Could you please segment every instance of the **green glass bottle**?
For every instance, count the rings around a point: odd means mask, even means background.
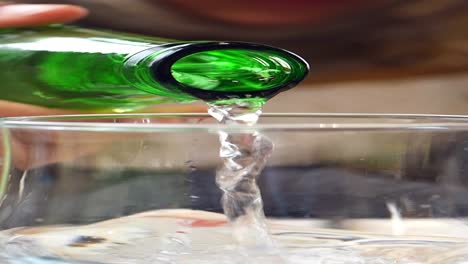
[[[250,43],[201,41],[187,42],[147,37],[64,26],[49,26],[38,28],[0,30],[0,99],[55,108],[67,108],[91,110],[108,109],[121,112],[161,103],[190,102],[197,100],[214,101],[252,99],[265,100],[284,90],[291,88],[304,79],[308,71],[308,65],[303,59],[289,52],[280,49]]]

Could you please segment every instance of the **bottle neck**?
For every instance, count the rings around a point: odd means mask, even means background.
[[[180,45],[181,44],[168,44],[166,45],[156,46],[142,51],[132,55],[125,61],[121,70],[123,75],[130,84],[143,91],[156,95],[178,99],[184,101],[192,101],[198,99],[172,87],[169,87],[160,82],[153,72],[152,67],[155,61],[158,61],[161,55]]]

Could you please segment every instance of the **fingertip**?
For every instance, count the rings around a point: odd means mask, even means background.
[[[49,15],[53,15],[53,14],[58,18],[56,19],[61,20],[62,23],[71,22],[81,18],[89,14],[89,11],[83,7],[71,5],[53,5],[53,6],[49,12]]]
[[[66,23],[74,21],[87,15],[88,11],[84,8],[78,6],[68,5],[42,4],[17,4],[13,5],[0,6],[0,27],[15,27],[34,26],[38,26],[56,23]]]

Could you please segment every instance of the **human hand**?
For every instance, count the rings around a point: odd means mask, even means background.
[[[56,150],[63,149],[62,143],[55,134],[58,134],[50,131],[34,131],[17,133],[13,131],[9,142],[14,150],[12,160],[14,166],[21,169],[27,169],[55,162],[72,159],[77,157],[95,152],[107,144],[112,142],[115,138],[104,136],[88,146],[83,147],[78,151],[71,149],[66,153],[61,152]],[[81,7],[69,5],[35,4],[0,4],[0,28],[40,26],[57,23],[66,23],[74,21],[87,15],[88,11]],[[60,109],[54,109],[7,101],[0,100],[0,117],[23,116],[34,116],[74,114],[89,114],[90,112]],[[145,110],[145,112],[198,112],[205,111],[204,105],[159,105]],[[32,143],[36,137],[43,138],[43,150],[46,156],[39,162],[31,158],[30,152],[34,147]],[[0,139],[0,159],[3,155],[3,143]]]
[[[68,23],[74,21],[87,15],[88,11],[81,7],[69,5],[38,4],[0,4],[0,28],[12,27],[38,26],[56,23]]]
[[[2,4],[0,0],[0,28],[22,27],[41,26],[51,24],[59,24],[72,22],[81,18],[87,15],[88,11],[84,8],[78,6],[57,4]],[[0,100],[0,117],[23,116],[63,115],[64,114],[88,114],[93,112],[62,109],[55,109],[25,104],[8,101]],[[159,105],[142,110],[146,112],[199,112],[205,110],[204,106],[196,105]]]
[[[0,28],[38,26],[56,23],[69,23],[87,15],[88,11],[85,9],[77,6],[65,5],[39,4],[14,4],[0,3]],[[0,100],[0,116],[4,117],[9,116],[51,115],[56,114],[66,114],[77,113],[75,111],[52,109],[7,101]]]

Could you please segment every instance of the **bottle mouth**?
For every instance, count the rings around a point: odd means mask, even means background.
[[[280,92],[294,87],[305,78],[309,70],[308,64],[300,57],[290,52],[280,49],[267,46],[248,43],[234,42],[203,42],[178,45],[163,53],[154,62],[151,67],[154,78],[161,84],[169,89],[174,89],[206,101],[215,100],[224,100],[240,98],[269,98]]]

